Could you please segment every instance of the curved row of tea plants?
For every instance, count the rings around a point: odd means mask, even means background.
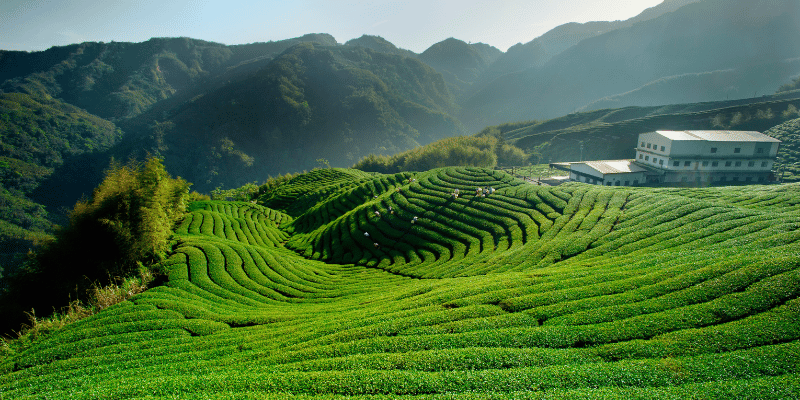
[[[0,392],[4,398],[224,398],[369,399],[712,398],[790,399],[800,397],[800,218],[793,212],[800,197],[800,185],[691,189],[620,188],[570,184],[555,189],[529,185],[494,170],[448,168],[407,176],[371,176],[310,199],[308,193],[284,187],[286,205],[304,198],[313,205],[294,218],[258,204],[222,202],[195,203],[177,233],[171,257],[161,265],[168,271],[167,283],[40,339],[27,348],[3,358]],[[486,197],[473,195],[485,186],[497,189]]]

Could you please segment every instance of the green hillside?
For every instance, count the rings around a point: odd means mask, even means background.
[[[650,86],[633,101],[640,100],[646,105],[705,101],[709,99],[742,98],[755,96],[754,90],[761,94],[774,92],[777,87],[798,74],[797,66],[789,64],[752,74],[747,73],[748,67],[781,63],[800,56],[800,45],[795,41],[775,39],[796,36],[800,22],[800,8],[795,0],[702,0],[681,7],[661,15],[575,42],[542,65],[506,73],[487,83],[469,99],[461,103],[460,121],[470,129],[476,130],[488,125],[533,118],[552,118],[574,111],[606,97],[619,95]],[[707,73],[729,69],[741,70],[744,80],[719,79],[707,81],[708,87],[686,85],[688,91],[674,91],[672,85],[659,85],[658,81],[688,74]],[[538,59],[521,55],[521,61]],[[536,54],[546,58],[546,52],[537,50]],[[515,57],[514,53],[510,48],[508,58]],[[540,48],[534,40],[532,50]]]
[[[40,98],[20,93],[0,93],[0,276],[11,272],[19,263],[19,258],[31,248],[48,238],[54,227],[53,221],[61,222],[63,217],[46,212],[45,205],[73,203],[82,193],[91,191],[98,171],[108,165],[104,158],[97,170],[92,170],[96,161],[95,154],[102,154],[120,141],[122,133],[114,124],[74,106],[52,98]],[[64,170],[71,170],[81,178],[62,179]]]
[[[173,108],[155,110],[124,126],[137,133],[130,136],[120,148],[141,156],[147,151],[162,153],[169,170],[194,182],[197,190],[208,192],[216,187],[236,187],[269,175],[307,170],[318,166],[321,157],[335,165],[351,165],[368,153],[392,154],[439,139],[464,133],[460,123],[450,115],[455,106],[441,76],[432,69],[414,58],[376,52],[366,48],[353,46],[328,46],[306,43],[288,49],[254,74],[209,91]]]
[[[94,315],[28,342],[11,342],[2,347],[0,390],[4,398],[104,398],[369,399],[714,398],[788,399],[800,397],[800,257],[800,188],[797,184],[691,189],[615,188],[572,183],[555,188],[528,185],[502,172],[478,168],[442,168],[414,174],[383,175],[336,169],[317,170],[291,179],[260,197],[257,203],[210,201],[193,203],[178,227],[170,255],[163,265],[169,275],[165,283]],[[492,194],[475,196],[475,188],[496,188]]]
[[[629,107],[574,113],[562,117],[541,121],[532,121],[515,124],[504,124],[494,128],[502,132],[508,142],[528,152],[540,155],[543,162],[577,161],[582,156],[582,160],[622,159],[633,158],[638,134],[656,130],[677,130],[696,129],[719,130],[751,130],[763,132],[800,116],[797,111],[800,106],[800,92],[795,91],[756,99],[643,107]],[[795,155],[782,155],[789,149],[781,147],[779,153],[782,161],[788,163],[800,162]],[[780,140],[794,141],[789,135]],[[584,148],[581,154],[581,142]]]

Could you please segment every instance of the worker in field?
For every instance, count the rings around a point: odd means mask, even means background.
[[[417,216],[414,216],[412,220],[411,221],[412,224],[415,224],[417,222],[418,218]]]
[[[394,214],[393,208],[390,206],[389,205],[388,210],[390,214]]]
[[[368,232],[364,232],[364,236],[366,237],[370,237],[370,234]]]
[[[377,211],[374,211],[374,215],[379,218],[380,218],[381,215],[379,211],[375,210]]]

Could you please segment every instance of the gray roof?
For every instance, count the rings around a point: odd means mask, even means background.
[[[634,162],[634,160],[627,159],[625,160],[605,160],[593,161],[575,162],[553,163],[566,166],[567,165],[571,166],[577,164],[583,164],[603,174],[628,173],[643,172],[648,170],[642,167]]]
[[[646,171],[646,169],[634,163],[634,160],[603,160],[599,161],[588,161],[583,163],[603,174],[628,173]]]
[[[767,142],[780,143],[781,141],[756,131],[739,131],[707,130],[698,130],[676,131],[658,130],[657,133],[669,139],[677,141],[687,141],[691,140],[704,141],[729,142]]]

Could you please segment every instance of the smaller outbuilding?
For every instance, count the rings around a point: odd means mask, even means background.
[[[598,161],[551,163],[549,167],[569,172],[569,180],[598,185],[613,186],[638,186],[646,182],[646,175],[647,169],[639,165],[632,160],[602,160]]]

